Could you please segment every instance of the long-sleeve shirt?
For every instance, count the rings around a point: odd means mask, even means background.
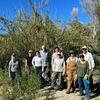
[[[93,69],[95,65],[93,57],[91,53],[89,52],[88,52],[85,54],[83,53],[84,56],[86,61],[88,61],[89,64],[89,68],[90,70]]]
[[[9,69],[8,67],[9,74],[9,78],[10,76],[11,71],[12,72],[16,72],[19,67],[19,62],[18,61],[14,62],[11,60],[9,63]]]
[[[54,61],[54,63],[52,67],[52,70],[56,72],[63,72],[65,69],[65,62],[63,58],[56,58]]]
[[[25,58],[27,62],[26,64],[28,64],[25,66],[32,66],[32,62],[33,56],[29,56],[29,55]]]
[[[36,67],[41,67],[42,65],[42,58],[37,56],[33,57],[32,61],[32,65],[34,65]]]
[[[51,64],[53,67],[54,61],[58,56],[58,53],[56,52],[52,54]],[[63,58],[64,60],[63,54],[61,51],[61,55]]]
[[[40,53],[42,60],[42,66],[48,66],[48,52],[41,50]]]

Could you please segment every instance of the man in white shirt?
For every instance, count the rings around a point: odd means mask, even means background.
[[[90,80],[90,89],[93,90],[93,79],[92,74],[93,76],[93,70],[95,66],[94,60],[92,55],[89,51],[88,53],[88,49],[87,46],[83,46],[82,48],[83,54],[84,55],[86,62],[87,60],[89,64],[89,68]]]
[[[36,51],[36,56],[33,57],[32,62],[33,67],[35,68],[37,73],[38,73],[38,69],[42,71],[42,58],[40,56],[40,52],[38,51]]]
[[[35,70],[37,75],[39,75],[41,83],[41,87],[43,83],[42,72],[42,58],[40,56],[40,52],[38,51],[36,51],[36,56],[34,56],[32,60],[32,64]]]
[[[63,57],[63,53],[61,51],[59,47],[55,47],[54,53],[52,55],[51,64],[53,67],[54,61],[57,57],[59,55],[56,55],[60,52],[62,57]]]
[[[63,58],[64,57],[62,57],[60,52],[58,52],[57,57],[56,59],[55,57],[54,63],[52,67],[53,74],[52,77],[51,88],[54,88],[55,84],[57,85],[57,89],[61,89],[62,87],[62,76],[65,72],[65,62]],[[57,78],[58,80],[58,84],[56,84]]]
[[[40,49],[40,55],[42,59],[42,70],[43,76],[47,84],[49,82],[50,78],[49,74],[50,70],[49,63],[49,57],[48,59],[49,54],[48,51],[47,51],[45,46],[43,44],[42,49],[41,51]]]

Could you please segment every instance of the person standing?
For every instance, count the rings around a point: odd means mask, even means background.
[[[57,57],[58,58],[55,58],[52,68],[53,71],[51,83],[51,88],[54,89],[56,85],[57,90],[58,89],[62,89],[62,75],[66,74],[65,73],[65,62],[60,52],[58,52]],[[58,84],[56,84],[57,78],[58,80]]]
[[[29,50],[27,57],[25,59],[25,66],[26,78],[28,79],[32,71],[32,58],[33,60],[32,50]]]
[[[83,46],[82,49],[82,51],[86,61],[88,61],[89,65],[89,71],[90,77],[89,75],[90,81],[90,87],[91,91],[92,91],[94,87],[93,82],[93,70],[95,66],[94,60],[92,55],[89,51],[88,53],[88,49],[87,46]]]
[[[41,88],[42,87],[44,80],[43,82],[42,73],[42,59],[40,55],[40,52],[38,51],[36,51],[35,55],[32,60],[32,64],[34,68],[37,75],[39,75],[40,80],[41,84]]]
[[[87,100],[90,100],[91,98],[90,90],[90,86],[89,73],[89,64],[85,59],[83,54],[82,54],[78,57],[80,57],[79,61],[77,62],[77,66],[76,71],[78,79],[79,91],[79,95],[82,96],[83,94],[83,90],[85,86],[85,91]]]
[[[66,62],[67,64],[66,68],[67,66],[66,70],[67,74],[67,89],[66,93],[69,94],[72,86],[73,92],[75,92],[76,86],[76,66],[78,59],[75,55],[75,53],[72,49],[70,52],[70,56],[67,60]]]
[[[42,70],[43,76],[45,80],[45,81],[49,82],[50,80],[50,76],[49,75],[50,71],[49,60],[49,56],[48,58],[49,54],[48,51],[47,51],[45,46],[43,44],[42,49],[41,51],[40,49],[40,55],[42,59]]]
[[[52,55],[51,64],[53,67],[54,61],[58,56],[57,54],[60,52],[62,57],[63,57],[63,53],[61,52],[59,47],[55,47],[54,52]]]
[[[16,54],[15,56],[14,52],[11,56],[11,61],[10,59],[8,71],[9,71],[9,77],[10,77],[12,81],[12,85],[14,85],[16,82],[17,80],[19,82],[22,76],[22,74],[21,67],[19,62],[16,58]]]

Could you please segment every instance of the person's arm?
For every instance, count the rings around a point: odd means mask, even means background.
[[[46,61],[47,63],[47,67],[50,67],[50,62],[49,58],[50,60],[50,55],[48,51],[47,53],[47,57]]]
[[[76,75],[78,72],[78,61],[76,64]]]
[[[21,78],[22,76],[22,70],[20,62],[18,60],[18,71]]]
[[[25,59],[25,72],[27,69],[27,59]]]
[[[87,80],[89,76],[89,64],[86,60],[86,70],[84,78],[84,80]]]
[[[89,75],[89,64],[90,63],[86,62],[87,67],[86,68],[86,74]]]
[[[52,54],[51,63],[52,67],[54,63],[54,54]]]
[[[68,65],[69,61],[69,57],[66,61],[66,70],[69,70]]]
[[[55,59],[52,66],[52,71],[54,72],[55,71],[56,61]]]
[[[94,60],[92,54],[90,52],[90,58],[89,56],[90,60],[90,65],[92,72],[95,66]]]
[[[63,75],[65,75],[65,61],[63,61]]]
[[[61,54],[62,58],[64,58],[64,55],[62,51]]]
[[[35,70],[35,56],[32,60],[32,65]]]
[[[11,72],[11,60],[9,63],[8,73],[9,71],[9,77],[11,77],[10,70]]]
[[[76,62],[80,61],[78,60],[80,59],[76,57]]]
[[[41,58],[40,62],[42,66],[42,72],[44,72],[44,68],[43,64],[44,62],[42,58]]]

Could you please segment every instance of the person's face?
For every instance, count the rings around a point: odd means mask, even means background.
[[[80,60],[83,61],[84,61],[84,57],[80,57]]]
[[[56,47],[55,52],[59,52],[59,49],[57,48]]]
[[[74,53],[73,53],[69,55],[72,57],[74,57]]]
[[[87,49],[82,49],[82,51],[84,54],[87,53]]]
[[[27,53],[30,55],[28,56],[32,56],[32,52]]]
[[[36,56],[39,56],[39,52],[36,52]]]
[[[42,49],[44,52],[46,50],[45,46],[43,46]]]

